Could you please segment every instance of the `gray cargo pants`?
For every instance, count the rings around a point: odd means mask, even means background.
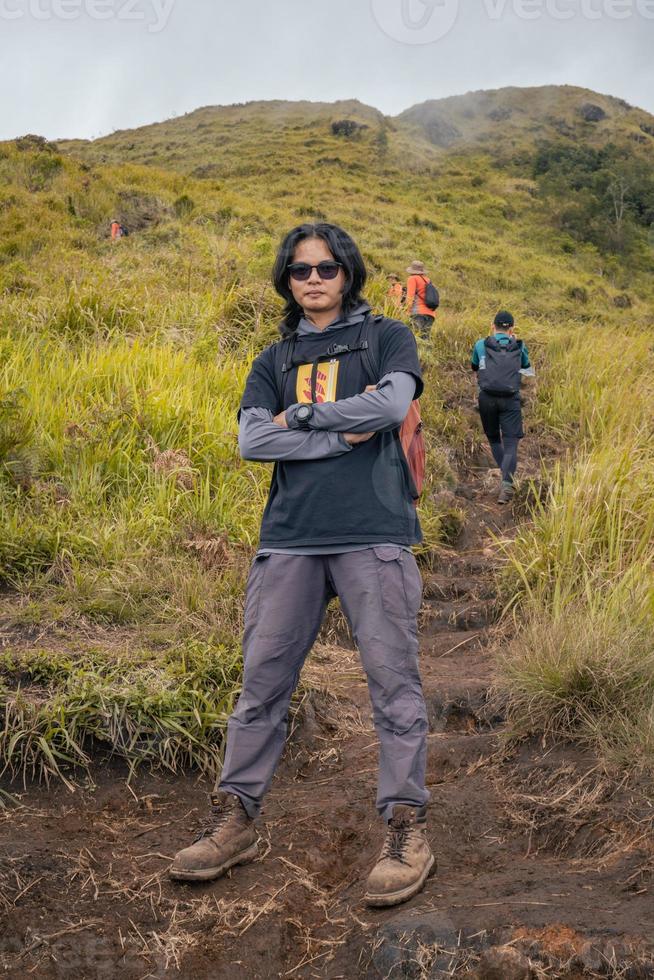
[[[288,707],[306,657],[317,637],[329,600],[338,594],[366,671],[374,721],[380,745],[377,809],[388,820],[394,804],[423,805],[430,799],[425,784],[427,717],[418,667],[417,616],[421,601],[422,581],[413,555],[398,546],[383,545],[357,552],[320,556],[257,555],[250,572],[246,594],[244,644],[244,675],[242,692],[227,727],[227,742],[220,789],[238,795],[250,816],[257,816],[286,741]]]

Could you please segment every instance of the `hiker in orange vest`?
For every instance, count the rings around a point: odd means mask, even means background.
[[[391,272],[387,277],[389,285],[387,296],[392,303],[399,309],[402,307],[405,301],[406,290],[401,281],[399,276]]]
[[[409,276],[407,283],[406,304],[415,332],[424,339],[429,339],[435,316],[435,311],[439,305],[439,299],[438,290],[434,287],[426,273],[424,263],[415,259],[407,269]]]
[[[114,241],[128,236],[128,230],[118,221],[114,220],[111,224],[111,239]]]

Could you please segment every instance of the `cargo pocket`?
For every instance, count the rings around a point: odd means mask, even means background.
[[[392,545],[385,545],[372,548],[377,560],[377,571],[383,607],[389,618],[411,624],[415,622],[420,607],[422,595],[422,581],[413,555],[398,546]]]
[[[246,627],[251,624],[257,621],[264,578],[270,554],[262,554],[256,556],[252,564],[247,582],[244,615],[244,623]]]

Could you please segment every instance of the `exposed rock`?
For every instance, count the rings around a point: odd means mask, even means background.
[[[352,120],[339,120],[333,122],[331,126],[332,132],[335,136],[341,136],[347,138],[352,138],[370,127],[366,124],[360,124]]]
[[[461,137],[461,132],[453,125],[440,118],[436,117],[429,120],[425,126],[427,137],[433,144],[444,147],[448,147]]]
[[[171,209],[154,195],[144,194],[130,190],[119,192],[118,199],[118,207],[110,217],[119,220],[129,232],[140,231],[157,224],[171,215]],[[108,221],[105,228],[105,233],[108,234]]]
[[[580,107],[579,112],[583,119],[588,122],[599,122],[607,118],[607,113],[598,105],[590,103],[586,103]]]
[[[613,300],[614,306],[620,309],[628,309],[632,307],[632,303],[631,299],[629,295],[625,293],[615,296]]]
[[[508,107],[497,107],[488,113],[488,118],[496,122],[507,120],[512,116],[513,110]]]
[[[492,948],[483,952],[478,966],[478,980],[530,980],[532,973],[530,961],[526,956],[512,946],[505,946]]]
[[[640,128],[642,132],[654,138],[654,125],[645,123],[641,123]]]

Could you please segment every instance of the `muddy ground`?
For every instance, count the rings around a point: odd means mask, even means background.
[[[128,788],[125,768],[108,760],[94,770],[95,784],[76,788],[0,785],[19,799],[20,807],[0,811],[0,967],[6,977],[73,978],[267,978],[444,977],[454,975],[506,978],[536,976],[654,976],[648,965],[654,934],[651,814],[636,787],[609,785],[590,759],[572,747],[506,746],[501,703],[490,699],[495,651],[507,638],[497,627],[493,572],[498,557],[492,539],[513,534],[517,510],[494,502],[495,479],[482,455],[462,475],[456,502],[467,511],[467,527],[455,550],[444,554],[426,576],[421,628],[422,673],[430,714],[428,784],[432,794],[429,834],[439,867],[421,895],[399,909],[368,911],[362,901],[365,878],[382,844],[383,831],[374,810],[377,746],[371,724],[364,678],[346,634],[316,647],[304,676],[318,689],[300,706],[290,744],[261,818],[261,859],[216,883],[198,886],[172,884],[165,875],[170,858],[206,822],[208,784],[194,776],[138,775]]]

